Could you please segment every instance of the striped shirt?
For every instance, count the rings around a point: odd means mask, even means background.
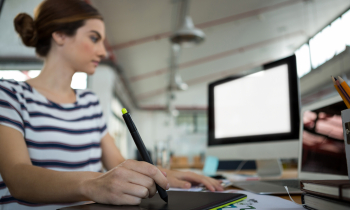
[[[0,124],[6,126],[16,129],[23,135],[29,154],[32,164],[36,166],[59,171],[92,171],[97,172],[102,170],[100,141],[107,132],[106,123],[97,96],[89,90],[74,90],[76,94],[76,102],[69,104],[58,104],[49,100],[26,82],[18,82],[14,80],[6,80],[0,79]],[[36,204],[20,200],[12,197],[0,174],[0,210],[14,209],[18,210],[25,209],[56,209],[60,207],[69,205],[55,204]]]

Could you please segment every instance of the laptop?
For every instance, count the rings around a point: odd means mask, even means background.
[[[347,109],[339,94],[307,105],[302,108],[301,114],[299,151],[298,166],[298,179],[281,180],[270,180],[252,181],[234,182],[232,185],[254,193],[263,194],[288,194],[284,186],[287,186],[290,194],[301,194],[300,187],[300,180],[323,180],[348,179],[345,149],[342,124],[341,115],[341,111]]]

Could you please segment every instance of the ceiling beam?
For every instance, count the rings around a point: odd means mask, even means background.
[[[298,31],[283,35],[270,39],[262,41],[248,45],[223,52],[201,58],[183,63],[178,65],[179,70],[197,65],[216,60],[229,56],[230,56],[261,47],[281,41],[284,39],[287,39],[307,34],[304,31],[300,30]],[[136,82],[156,76],[158,76],[168,72],[169,70],[167,66],[166,68],[162,68],[157,70],[134,76],[131,76],[129,79],[130,82]]]
[[[202,29],[206,28],[223,24],[251,17],[259,15],[263,13],[269,12],[293,5],[304,1],[306,0],[288,0],[283,2],[282,2],[272,5],[253,10],[241,13],[227,17],[199,24],[195,26]]]
[[[198,84],[205,82],[211,81],[226,77],[236,73],[239,72],[257,67],[274,60],[275,59],[271,58],[269,59],[265,59],[258,62],[254,62],[230,69],[218,72],[195,78],[186,81],[184,82],[192,86]],[[135,97],[140,101],[165,93],[167,90],[166,86],[155,90],[140,94]]]
[[[215,20],[202,23],[195,25],[195,27],[203,29],[223,24],[230,22],[237,21],[246,18],[254,16],[256,16],[263,13],[268,12],[293,5],[304,1],[306,0],[288,0],[283,2],[268,6],[253,10],[233,15],[228,17],[222,18]],[[172,32],[166,32],[162,33],[156,34],[150,36],[144,37],[126,42],[110,46],[115,50],[118,50],[123,49],[142,44],[153,41],[157,41],[161,39],[168,38],[171,36]]]

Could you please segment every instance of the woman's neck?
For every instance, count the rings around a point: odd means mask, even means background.
[[[33,79],[27,81],[34,85],[37,88],[42,89],[59,94],[69,94],[72,92],[71,85],[72,78],[75,72],[73,68],[66,62],[57,55],[50,55],[45,59],[43,68],[39,76]]]
[[[50,100],[57,103],[74,103],[76,99],[75,92],[72,90],[71,85],[72,78],[75,72],[73,68],[66,62],[58,56],[49,56],[45,59],[43,68],[41,72],[38,77],[31,79],[27,80],[26,82],[33,87],[43,95]]]

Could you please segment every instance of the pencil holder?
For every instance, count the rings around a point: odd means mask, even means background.
[[[346,154],[347,162],[348,174],[349,180],[350,178],[350,109],[346,109],[341,112],[342,121],[344,137],[345,150]]]

